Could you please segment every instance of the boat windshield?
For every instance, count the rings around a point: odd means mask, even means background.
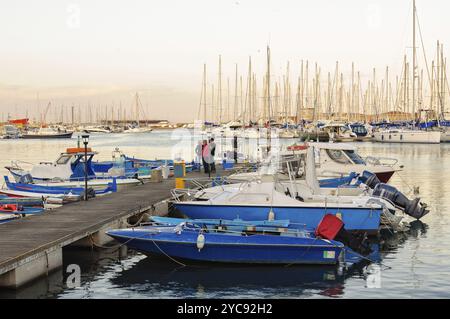
[[[59,165],[64,165],[68,163],[68,161],[73,157],[70,155],[62,155],[57,159],[56,163]]]
[[[348,157],[347,158],[342,150],[328,149],[325,151],[332,160],[341,164],[351,164],[351,162]]]
[[[364,165],[366,164],[364,160],[353,150],[344,150],[345,154],[352,160],[354,164],[360,164]]]

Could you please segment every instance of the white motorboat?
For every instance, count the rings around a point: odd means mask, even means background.
[[[314,149],[317,173],[318,179],[333,178],[347,176],[353,173],[361,174],[365,171],[375,174],[381,182],[386,183],[390,180],[394,173],[402,170],[402,166],[398,165],[397,159],[386,158],[368,157],[364,158],[359,155],[355,146],[343,143],[310,143],[306,145],[288,147],[288,149],[280,153],[281,158],[298,154],[304,152],[309,146]],[[260,173],[249,173],[232,175],[233,178],[242,179],[251,179]]]
[[[368,171],[375,174],[381,182],[386,183],[390,180],[394,173],[402,170],[402,166],[398,165],[398,160],[390,158],[384,158],[370,157],[362,158],[357,152],[357,147],[349,144],[341,143],[311,143],[308,145],[315,149],[317,172],[318,176],[323,177],[335,177],[349,174],[352,172],[359,174]]]
[[[83,187],[84,187],[85,169],[85,154],[83,148],[69,148],[64,152],[53,162],[42,162],[27,169],[21,166],[19,162],[13,162],[11,166],[5,167],[13,176],[18,183],[24,178],[31,179],[34,184],[46,186]],[[96,189],[105,187],[115,179],[119,190],[129,186],[133,186],[142,183],[140,179],[121,176],[103,174],[101,177],[96,175],[92,167],[92,158],[97,153],[88,148],[87,151],[87,168],[88,186]]]

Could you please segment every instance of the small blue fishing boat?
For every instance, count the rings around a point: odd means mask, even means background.
[[[84,196],[85,192],[85,188],[73,187],[51,186],[36,185],[29,183],[15,183],[11,182],[7,176],[4,176],[6,187],[6,189],[1,189],[0,193],[5,194],[10,196],[21,197],[32,197],[36,198],[49,197],[58,197],[79,199],[80,197]],[[116,179],[114,178],[112,183],[108,184],[107,188],[100,190],[88,189],[88,196],[94,197],[112,193],[117,191]]]
[[[160,254],[176,258],[206,262],[253,264],[337,264],[344,247],[342,243],[332,240],[328,240],[316,237],[308,231],[283,229],[279,230],[272,225],[265,223],[261,225],[255,224],[254,227],[260,226],[271,229],[255,232],[254,228],[248,231],[238,231],[221,228],[205,227],[201,226],[201,222],[185,222],[175,225],[168,224],[157,226],[145,226],[137,228],[112,230],[105,233],[120,242],[125,244],[130,248],[146,254]],[[227,221],[228,225],[237,227],[239,222]],[[247,224],[245,230],[251,225]]]

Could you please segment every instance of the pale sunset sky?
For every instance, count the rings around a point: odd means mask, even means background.
[[[36,117],[50,100],[54,106],[87,105],[132,106],[134,92],[139,92],[150,119],[167,119],[173,121],[191,121],[195,118],[200,98],[203,64],[208,66],[208,85],[218,81],[218,56],[222,54],[223,90],[225,96],[227,77],[234,89],[234,67],[237,62],[242,75],[246,77],[248,56],[252,57],[260,82],[265,68],[266,45],[271,46],[273,75],[282,75],[289,60],[293,79],[298,78],[300,60],[317,61],[326,72],[333,72],[335,62],[339,60],[348,77],[352,61],[367,79],[375,66],[382,73],[387,65],[397,72],[401,69],[403,55],[411,52],[412,14],[412,0],[154,0],[38,0],[0,0],[0,112],[3,118],[25,116],[27,109],[30,118]],[[450,2],[446,0],[417,0],[417,7],[428,57],[432,59],[437,39],[450,46]]]

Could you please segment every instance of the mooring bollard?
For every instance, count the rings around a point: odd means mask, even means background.
[[[175,188],[178,189],[184,189],[185,187],[186,167],[185,162],[183,161],[179,162],[174,162],[174,170],[175,184]]]

